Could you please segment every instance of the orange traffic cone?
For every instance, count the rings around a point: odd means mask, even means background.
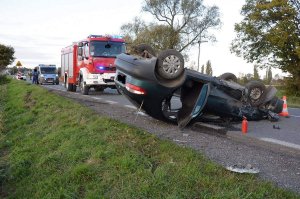
[[[280,116],[289,117],[288,109],[287,105],[287,101],[286,96],[283,96],[283,102],[284,100],[283,109],[281,113],[279,113]]]

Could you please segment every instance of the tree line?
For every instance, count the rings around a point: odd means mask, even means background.
[[[241,11],[243,18],[240,23],[235,24],[234,30],[237,34],[230,47],[231,52],[243,58],[247,61],[254,64],[258,68],[279,68],[284,72],[288,72],[290,76],[287,81],[287,88],[294,94],[300,95],[300,2],[297,0],[246,0]],[[218,29],[221,25],[220,13],[218,6],[207,6],[203,4],[203,0],[143,0],[142,12],[148,13],[153,16],[153,22],[147,23],[138,17],[136,17],[131,21],[121,26],[121,31],[125,37],[126,42],[133,45],[142,43],[146,43],[158,50],[175,49],[182,53],[187,60],[189,50],[203,40],[213,42],[217,41],[215,35],[211,33],[213,29]],[[0,70],[2,70],[14,60],[14,49],[9,46],[0,45]]]

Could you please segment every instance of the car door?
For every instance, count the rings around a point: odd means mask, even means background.
[[[177,118],[178,125],[180,129],[184,128],[192,119],[202,114],[202,111],[206,104],[210,91],[210,85],[209,83],[203,84],[205,83],[192,81],[189,84],[185,85],[181,88],[181,97],[182,107],[178,113]]]

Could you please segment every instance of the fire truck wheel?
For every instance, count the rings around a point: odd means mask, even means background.
[[[73,84],[69,83],[67,78],[66,77],[65,83],[65,87],[67,91],[72,91],[73,89]]]
[[[67,90],[68,91],[72,91],[73,87],[73,84],[69,83],[68,84],[68,80],[65,84],[65,86]]]
[[[73,87],[73,84],[67,83],[66,85],[67,91],[72,91]]]
[[[72,90],[72,92],[76,92],[76,88],[77,89],[76,85],[73,85]]]
[[[100,91],[100,92],[104,90],[104,88],[102,87],[95,87],[95,89],[94,87],[95,91]]]
[[[89,89],[89,87],[85,85],[83,81],[81,79],[80,84],[80,90],[83,95],[88,95]]]

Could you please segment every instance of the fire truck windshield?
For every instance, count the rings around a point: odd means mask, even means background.
[[[120,54],[125,52],[125,43],[121,42],[107,42],[97,41],[93,41],[91,42],[90,43],[90,55],[94,57],[115,57]]]

